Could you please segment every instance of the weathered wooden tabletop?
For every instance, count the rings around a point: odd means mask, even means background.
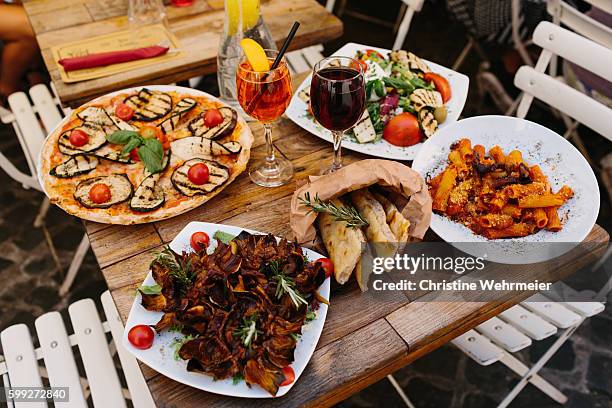
[[[127,0],[29,0],[24,2],[24,6],[35,32],[45,63],[60,99],[64,105],[75,107],[95,97],[118,89],[148,84],[168,84],[215,72],[218,44],[224,21],[224,0],[196,0],[193,6],[183,8],[167,7],[167,11],[170,29],[178,39],[184,55],[180,58],[97,79],[68,84],[61,80],[57,65],[50,50],[54,46],[127,29]],[[302,24],[291,44],[291,49],[297,49],[335,39],[342,34],[342,22],[314,0],[270,0],[262,3],[262,13],[275,41],[282,42],[295,20]]]
[[[154,399],[159,407],[314,406],[318,407],[332,405],[439,347],[445,343],[530,296],[534,292],[509,292],[498,302],[486,302],[475,292],[470,302],[428,301],[437,296],[435,292],[420,292],[418,301],[410,301],[401,291],[382,297],[373,295],[372,291],[362,293],[353,281],[345,286],[332,288],[331,304],[322,334],[314,354],[305,371],[290,392],[281,398],[259,400],[230,398],[201,391],[178,383],[141,365]],[[240,226],[284,237],[289,231],[289,205],[297,183],[330,163],[332,158],[332,146],[283,118],[274,127],[275,146],[295,165],[296,177],[292,183],[278,188],[266,189],[253,184],[245,172],[216,197],[195,210],[166,221],[137,226],[113,226],[86,222],[86,227],[93,249],[123,321],[127,318],[137,288],[146,276],[154,252],[170,241],[190,221],[202,221]],[[557,276],[567,275],[595,259],[569,254],[558,262]],[[251,167],[266,155],[261,124],[251,124],[255,139],[251,155]],[[607,232],[596,225],[585,241],[594,243],[589,249],[603,253],[609,239]],[[545,282],[552,281],[546,269],[535,266],[525,269],[524,279],[531,278]],[[345,151],[345,164],[359,160],[367,156]],[[294,79],[294,87],[303,79],[302,75]]]

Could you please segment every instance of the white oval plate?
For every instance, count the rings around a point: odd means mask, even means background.
[[[411,167],[427,179],[436,175],[446,167],[448,154],[452,143],[462,138],[469,138],[473,144],[482,144],[488,150],[497,144],[507,153],[514,149],[520,150],[525,161],[530,165],[539,164],[555,192],[566,183],[574,190],[574,197],[558,210],[563,223],[562,231],[556,232],[541,230],[535,234],[520,238],[497,240],[491,240],[475,234],[465,226],[440,215],[434,213],[430,225],[434,232],[447,242],[456,243],[496,243],[491,245],[483,245],[482,249],[487,251],[488,260],[516,264],[541,262],[558,256],[572,248],[572,245],[559,245],[549,246],[528,244],[535,243],[579,243],[583,241],[595,225],[599,210],[600,198],[598,183],[591,167],[582,155],[570,142],[546,127],[529,121],[512,117],[490,115],[473,117],[461,120],[443,129],[424,143]],[[481,246],[472,245],[456,246],[470,253]]]
[[[438,73],[445,77],[450,83],[452,95],[450,101],[446,104],[448,112],[446,121],[440,125],[438,130],[432,137],[436,136],[438,132],[458,120],[466,101],[469,87],[469,78],[465,75],[430,61],[424,60],[434,72]],[[361,144],[345,138],[342,143],[343,148],[386,159],[401,160],[413,160],[423,143],[407,147],[395,146],[383,140],[373,143],[367,143]],[[299,91],[310,86],[311,76],[310,74],[302,83],[295,93],[289,106],[286,111],[287,116],[302,128],[333,144],[331,132],[321,126],[313,119],[307,116],[308,105],[298,97]],[[371,49],[387,55],[391,50],[354,43],[347,43],[332,55],[354,57],[357,51]]]
[[[122,343],[125,348],[139,360],[160,373],[178,382],[206,391],[229,396],[251,398],[273,398],[270,394],[262,388],[256,385],[249,388],[243,380],[233,386],[231,378],[223,380],[214,381],[212,376],[186,371],[187,362],[180,359],[176,361],[174,357],[174,350],[171,346],[175,339],[184,337],[180,333],[165,331],[156,335],[152,348],[145,350],[139,350],[132,346],[127,339],[128,330],[137,324],[155,325],[164,313],[148,311],[141,306],[141,295],[137,293],[127,320]],[[295,359],[291,366],[295,373],[295,381],[291,384],[279,388],[276,398],[285,395],[297,381],[311,358],[322,332],[328,308],[326,304],[321,304],[316,313],[316,318],[302,327],[302,334],[297,344],[294,354]],[[214,233],[219,230],[236,236],[243,230],[253,234],[262,234],[258,232],[238,227],[201,222],[191,222],[177,235],[169,245],[172,250],[179,253],[192,251],[190,244],[190,238],[193,233],[200,231],[206,232],[211,238],[210,250],[214,249],[217,240],[212,239]],[[328,277],[318,289],[321,296],[329,301],[330,289],[330,281]],[[304,253],[311,261],[322,257],[322,255],[303,247]],[[151,285],[155,283],[150,272],[142,284]]]

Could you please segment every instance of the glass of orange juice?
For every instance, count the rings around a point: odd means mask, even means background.
[[[291,80],[287,63],[283,57],[277,68],[263,72],[254,70],[246,58],[243,58],[238,67],[236,75],[237,95],[239,103],[245,112],[262,123],[266,142],[266,160],[249,173],[252,181],[260,186],[269,187],[274,187],[283,185],[290,181],[294,173],[293,166],[290,161],[281,156],[276,156],[272,139],[272,133],[271,124],[283,114],[290,102],[292,94]],[[279,51],[271,50],[264,50],[271,66]]]

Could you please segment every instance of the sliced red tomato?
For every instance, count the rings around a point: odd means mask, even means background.
[[[285,386],[290,384],[294,382],[295,380],[295,373],[291,366],[287,366],[282,369],[283,374],[285,378],[283,382],[279,385],[281,386]]]
[[[384,56],[379,52],[375,50],[370,49],[366,49],[365,52],[366,55],[368,56],[375,55],[380,58],[383,59],[384,59]]]
[[[76,147],[81,147],[88,143],[89,139],[89,138],[88,134],[83,131],[79,129],[74,129],[76,130],[71,131],[70,135],[69,140],[72,145]]]
[[[93,202],[97,204],[101,204],[107,202],[111,199],[111,191],[109,186],[105,184],[101,183],[95,183],[91,188],[89,192],[89,197]]]
[[[361,72],[364,73],[368,70],[368,66],[366,62],[360,59],[356,59],[350,63],[349,66],[354,69],[359,70],[360,70],[361,67]]]
[[[208,247],[210,240],[209,235],[204,232],[197,232],[193,234],[192,235],[190,239],[190,244],[193,249],[198,252]]]
[[[209,170],[207,165],[203,163],[197,163],[189,168],[188,173],[188,178],[193,184],[200,185],[207,183],[209,180]]]
[[[160,128],[159,128],[155,126],[143,126],[140,131],[140,135],[144,138],[147,139],[159,138],[163,133]]]
[[[138,162],[140,161],[140,157],[138,155],[138,148],[135,148],[130,151],[130,157],[134,162]]]
[[[144,350],[149,348],[152,346],[154,339],[154,331],[150,326],[146,325],[136,325],[129,330],[128,335],[128,341],[136,348]]]
[[[334,270],[334,265],[332,261],[328,258],[320,258],[315,261],[315,263],[320,263],[325,272],[326,277],[330,277],[333,274]]]
[[[390,120],[385,126],[383,130],[383,138],[390,143],[397,146],[403,146],[401,147],[410,146],[418,143],[422,140],[422,135],[417,118],[409,112],[404,112],[397,115]]]
[[[211,109],[207,111],[206,112],[204,116],[204,124],[209,128],[211,128],[220,125],[223,121],[224,119],[222,113],[217,109]]]
[[[116,116],[120,118],[121,120],[128,121],[133,117],[135,112],[133,108],[124,103],[119,103],[116,108],[115,111]]]
[[[451,88],[449,83],[447,79],[440,75],[435,73],[430,72],[424,74],[423,78],[429,82],[433,82],[436,89],[441,95],[444,103],[451,99],[452,95]]]

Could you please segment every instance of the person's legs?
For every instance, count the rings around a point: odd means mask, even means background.
[[[28,20],[25,12],[21,6],[15,5],[0,5],[0,39],[4,44],[2,51],[0,66],[0,95],[7,96],[14,92],[20,90],[20,85],[24,75],[28,69],[30,69],[36,60],[39,52],[33,31]]]

